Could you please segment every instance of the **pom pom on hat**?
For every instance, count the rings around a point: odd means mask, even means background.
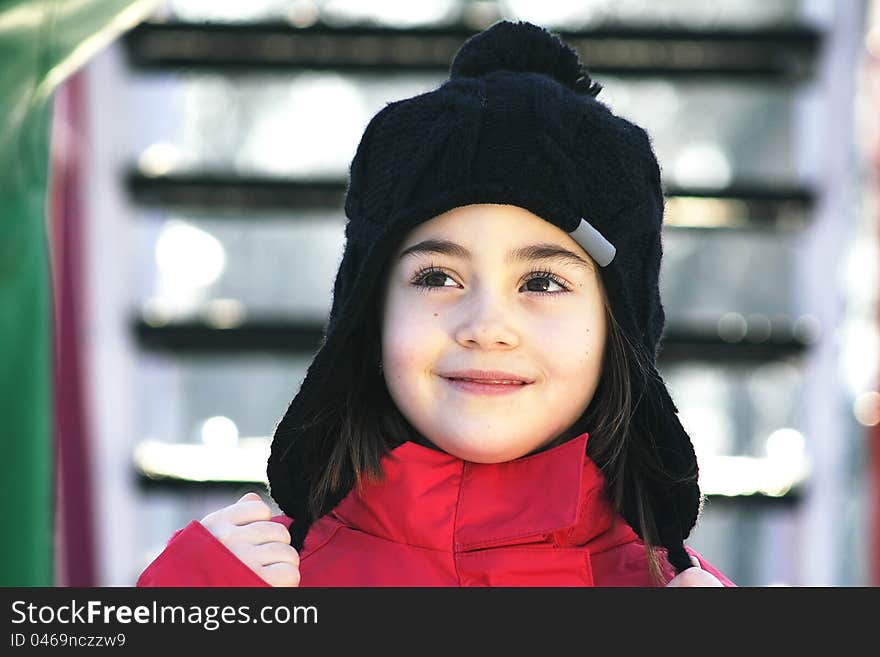
[[[572,90],[595,97],[603,87],[592,79],[574,49],[544,28],[527,22],[500,21],[485,30],[471,37],[461,46],[450,67],[450,78],[475,78],[494,71],[504,70],[525,73],[531,72],[547,75]]]

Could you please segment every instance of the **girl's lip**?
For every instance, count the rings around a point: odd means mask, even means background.
[[[454,379],[443,377],[451,385],[459,391],[475,394],[490,395],[502,395],[515,393],[528,386],[528,383],[487,383],[483,382]]]
[[[446,379],[464,379],[471,380],[483,383],[489,383],[501,381],[510,382],[533,383],[532,379],[514,373],[501,370],[491,370],[467,369],[466,370],[450,371],[440,374]]]

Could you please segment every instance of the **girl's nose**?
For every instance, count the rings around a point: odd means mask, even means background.
[[[513,324],[510,310],[505,303],[492,293],[486,293],[474,299],[474,303],[466,304],[462,307],[463,315],[455,331],[455,338],[458,343],[469,348],[479,347],[485,349],[508,349],[516,347],[520,341],[520,336]]]

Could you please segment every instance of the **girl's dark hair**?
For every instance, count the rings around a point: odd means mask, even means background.
[[[314,401],[303,413],[311,419],[306,426],[318,447],[306,469],[310,493],[308,503],[313,518],[318,518],[331,510],[345,494],[364,479],[382,481],[381,459],[388,451],[408,440],[430,444],[402,415],[390,395],[380,370],[381,320],[384,310],[384,289],[378,289],[376,302],[367,305],[369,314],[349,350],[352,356],[334,370],[334,393]],[[656,551],[659,543],[651,499],[642,483],[663,470],[651,439],[636,435],[638,430],[631,421],[639,401],[637,391],[645,389],[643,382],[651,370],[644,351],[630,341],[614,317],[603,287],[606,322],[606,342],[599,383],[591,401],[581,417],[567,430],[541,449],[550,449],[589,430],[586,454],[603,472],[608,497],[614,509],[622,515],[625,503],[637,513],[640,527],[634,527],[644,543],[650,576],[657,585],[665,584]],[[379,278],[383,286],[388,274],[386,269]],[[634,497],[631,501],[624,498],[627,491]]]

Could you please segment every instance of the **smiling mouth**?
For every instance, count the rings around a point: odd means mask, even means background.
[[[517,393],[532,384],[523,381],[501,380],[472,379],[441,377],[449,383],[452,388],[461,393],[465,393],[474,395],[489,396],[508,395]]]
[[[474,379],[470,378],[443,377],[451,381],[457,381],[475,383],[487,385],[516,385],[520,386],[524,385],[528,385],[525,381],[503,380]]]

